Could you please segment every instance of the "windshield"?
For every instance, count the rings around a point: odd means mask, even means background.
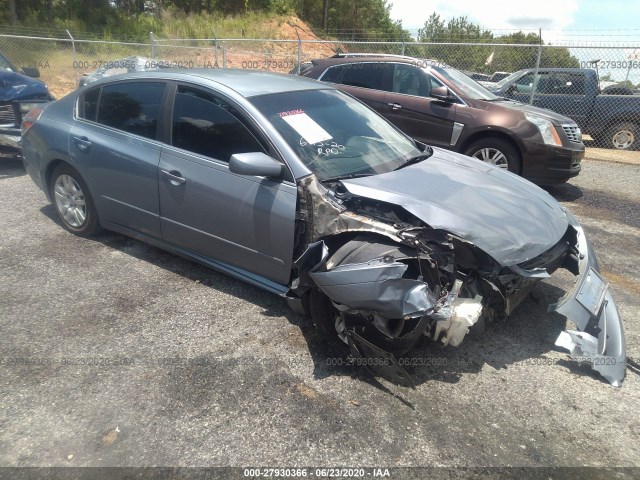
[[[518,72],[513,73],[496,83],[497,88],[501,88],[508,83],[509,83],[519,77],[522,73],[522,71],[518,71]]]
[[[409,159],[422,153],[410,139],[402,134],[381,117],[356,100],[336,90],[309,90],[272,94],[254,97],[249,99],[269,120],[308,168],[322,181],[330,178],[377,174],[391,171]]]
[[[472,99],[485,100],[495,100],[499,98],[484,87],[463,73],[451,67],[436,67],[437,72],[448,80],[456,88],[462,92],[464,96]]]
[[[13,71],[13,68],[9,61],[2,55],[0,53],[0,70],[6,70]]]

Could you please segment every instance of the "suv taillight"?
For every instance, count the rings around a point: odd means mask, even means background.
[[[24,135],[36,122],[42,114],[44,110],[38,107],[34,107],[25,115],[23,117],[21,125],[21,134]]]

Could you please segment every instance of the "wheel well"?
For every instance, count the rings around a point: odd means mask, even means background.
[[[624,114],[616,117],[609,121],[605,130],[608,130],[613,127],[619,124],[626,123],[630,123],[640,127],[640,120],[636,118],[630,118],[630,115],[624,115]]]
[[[375,244],[377,240],[382,243],[386,243],[390,241],[390,238],[375,232],[361,231],[348,231],[337,234],[323,237],[319,240],[323,240],[328,248],[331,255],[340,248],[353,239],[358,236],[365,235],[371,238],[371,242]],[[401,242],[396,240],[392,240],[400,244]]]
[[[591,136],[601,136],[608,135],[609,130],[615,126],[621,123],[632,123],[639,127],[640,127],[640,119],[631,113],[621,113],[623,114],[618,114],[610,119],[607,120],[598,130],[594,130],[590,132]]]
[[[66,162],[60,159],[55,159],[48,164],[45,171],[44,182],[45,180],[45,191],[48,197],[50,196],[50,188],[51,178],[54,170],[61,164],[65,164]],[[49,200],[54,201],[50,197]]]
[[[521,173],[523,166],[522,150],[519,144],[510,136],[504,133],[496,131],[481,131],[483,132],[478,132],[472,135],[464,141],[458,151],[463,154],[471,144],[479,140],[483,140],[488,138],[492,138],[502,140],[510,144],[518,154],[520,163],[520,172],[516,173]]]

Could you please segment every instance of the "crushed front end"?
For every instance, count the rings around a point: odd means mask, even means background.
[[[307,299],[308,310],[320,331],[349,345],[351,355],[365,359],[362,363],[375,373],[407,387],[412,385],[412,379],[396,359],[426,337],[450,346],[458,346],[472,327],[481,328],[485,325],[506,318],[538,283],[559,268],[566,268],[578,276],[575,290],[567,294],[556,307],[557,311],[576,323],[579,330],[563,332],[557,343],[569,349],[572,355],[587,361],[613,385],[619,385],[625,373],[625,348],[621,322],[606,284],[597,273],[597,262],[580,226],[570,214],[565,234],[543,253],[518,264],[504,266],[468,240],[444,228],[435,228],[400,205],[354,195],[341,182],[325,188],[312,174],[299,183],[298,254],[295,275],[291,285],[292,295]]]
[[[572,357],[590,364],[593,369],[598,372],[614,386],[620,386],[625,376],[626,368],[626,345],[622,322],[606,281],[599,273],[599,267],[594,251],[582,228],[572,214],[566,211],[575,237],[571,253],[568,259],[568,269],[577,275],[574,289],[566,294],[556,305],[550,306],[550,311],[556,311],[575,323],[579,331],[569,330],[561,333],[557,340],[556,345],[567,349]]]

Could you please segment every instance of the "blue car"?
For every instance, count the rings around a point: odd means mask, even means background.
[[[243,69],[139,72],[98,80],[41,109],[33,109],[23,120],[25,169],[54,205],[62,227],[79,236],[90,236],[108,228],[219,270],[283,297],[299,313],[310,314],[319,330],[349,351],[374,373],[406,386],[412,381],[398,360],[424,337],[456,347],[471,329],[507,317],[538,283],[563,268],[577,276],[576,285],[552,308],[572,321],[578,329],[562,332],[556,343],[587,362],[614,385],[621,385],[626,370],[626,347],[622,324],[607,283],[600,274],[595,254],[576,218],[542,189],[509,172],[476,159],[414,141],[358,100],[328,85],[306,78]]]
[[[22,117],[37,105],[48,102],[54,99],[43,82],[32,78],[39,76],[38,69],[26,67],[21,72],[5,56],[0,53],[0,157],[19,158],[21,153],[20,140],[21,133],[20,128]]]

